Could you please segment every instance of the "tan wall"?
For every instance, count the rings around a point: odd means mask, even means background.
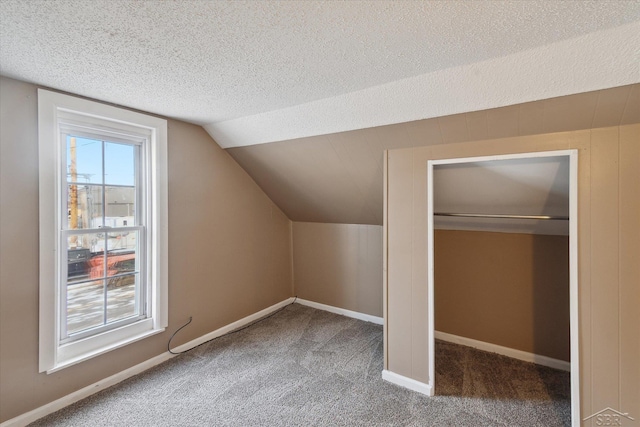
[[[569,239],[565,236],[447,230],[436,230],[434,241],[435,330],[566,361],[570,361],[569,302]]]
[[[388,152],[386,229],[387,237],[386,316],[387,328],[386,369],[422,382],[428,382],[427,295],[427,160],[432,159],[454,158],[575,148],[579,150],[579,222],[578,229],[579,275],[580,401],[583,418],[608,406],[627,412],[636,419],[635,423],[625,420],[625,425],[639,425],[640,413],[640,304],[640,124],[609,128],[403,149]]]
[[[640,82],[632,85],[617,87],[518,104],[492,109],[438,117],[271,143],[231,148],[227,150],[293,221],[308,222],[382,225],[383,217],[383,151],[430,145],[459,143],[497,138],[504,138],[640,123]]]
[[[169,326],[166,332],[49,375],[38,373],[38,155],[36,86],[0,77],[0,166],[1,170],[0,195],[0,422],[12,418],[165,352],[169,335],[192,316],[194,321],[175,338],[174,344],[179,345],[283,300],[293,295],[291,271],[291,223],[229,155],[216,144],[201,127],[170,119],[168,126],[169,216]]]
[[[295,292],[299,298],[371,315],[382,317],[382,227],[373,225],[307,223],[293,222],[293,255]]]

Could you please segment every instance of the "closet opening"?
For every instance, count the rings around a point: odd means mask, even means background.
[[[544,401],[538,396],[558,396],[570,399],[571,426],[580,426],[578,314],[578,209],[577,150],[555,151],[432,160],[427,165],[428,329],[429,388],[431,395],[457,395],[496,401],[496,408],[506,399]],[[525,377],[535,379],[518,390],[518,386]],[[487,384],[482,383],[482,377],[488,378]]]

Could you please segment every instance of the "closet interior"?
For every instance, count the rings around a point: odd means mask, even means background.
[[[461,395],[493,398],[508,397],[516,387],[509,382],[518,366],[502,356],[491,360],[488,354],[465,351],[469,347],[538,363],[530,366],[542,376],[537,383],[522,389],[546,388],[545,393],[570,395],[570,270],[569,265],[570,161],[568,155],[442,164],[433,165],[434,301],[436,395]],[[543,373],[537,366],[551,367]],[[526,399],[527,393],[517,392]],[[534,400],[537,391],[529,396]]]

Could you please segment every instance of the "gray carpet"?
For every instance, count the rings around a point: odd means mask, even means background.
[[[33,426],[370,426],[570,426],[569,374],[563,372],[444,342],[438,342],[436,347],[437,385],[436,396],[430,398],[385,382],[381,378],[383,363],[382,327],[372,324],[294,304],[265,320],[241,331],[206,344],[33,423]]]

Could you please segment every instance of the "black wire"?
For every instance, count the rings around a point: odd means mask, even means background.
[[[183,325],[173,333],[168,342],[167,348],[168,352],[175,355],[184,353],[184,352],[188,351],[188,350],[180,352],[173,352],[170,347],[171,342],[175,335],[181,330],[187,326],[192,322],[192,316],[190,316],[189,321],[185,324]]]
[[[265,320],[273,316],[283,310],[290,305],[294,304],[297,299],[297,295],[292,302],[277,310],[267,316],[261,318],[242,327],[229,332],[219,336],[215,337],[189,349],[179,352],[175,352],[171,350],[171,342],[177,333],[184,328],[189,325],[192,321],[192,316],[190,316],[189,321],[176,330],[172,335],[169,340],[167,345],[167,349],[169,353],[176,355],[182,354],[192,350],[198,347],[220,338],[239,332],[247,328]]]

